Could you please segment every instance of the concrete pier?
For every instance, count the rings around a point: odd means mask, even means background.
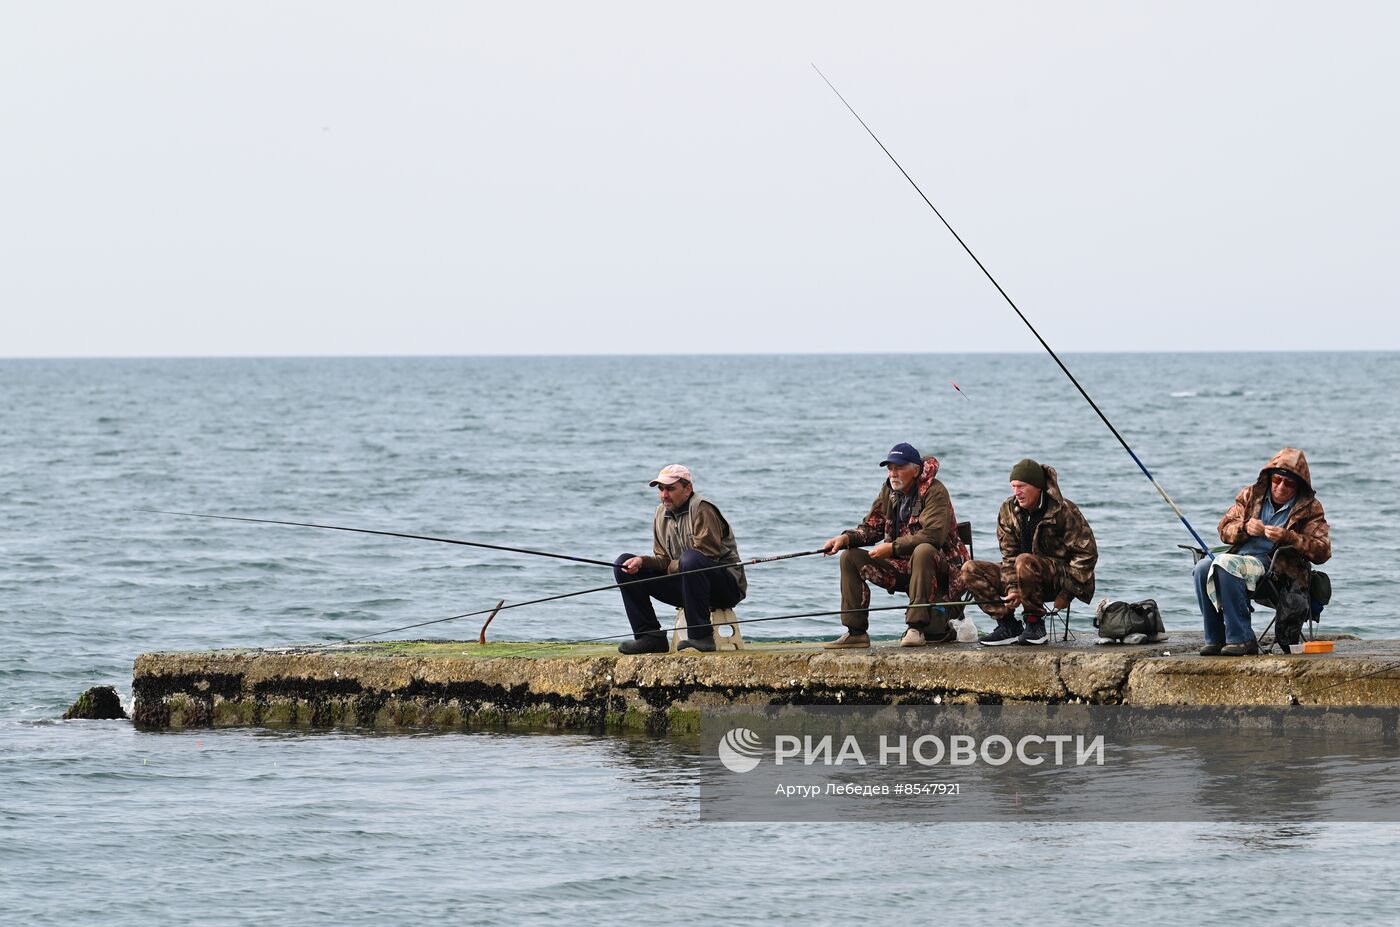
[[[907,649],[882,641],[869,651],[823,651],[817,643],[761,643],[737,652],[621,656],[611,645],[554,643],[395,642],[360,645],[143,654],[134,664],[135,724],[152,729],[246,726],[352,727],[385,730],[444,729],[548,729],[682,731],[695,728],[702,713],[715,707],[784,704],[999,704],[1023,702],[1193,706],[1400,706],[1400,641],[1337,640],[1335,653],[1236,657],[1198,657],[1199,636],[1174,632],[1169,642],[1147,646],[1098,646],[1088,643],[990,648],[967,644]]]

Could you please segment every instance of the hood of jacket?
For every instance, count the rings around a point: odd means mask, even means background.
[[[934,456],[926,456],[923,461],[923,466],[918,481],[918,493],[920,497],[924,496],[928,491],[936,477],[939,469],[939,461]]]
[[[1298,479],[1301,483],[1298,494],[1301,498],[1312,498],[1315,494],[1310,477],[1310,470],[1304,452],[1295,448],[1285,447],[1276,454],[1260,472],[1256,484],[1256,498],[1263,498],[1262,493],[1268,490],[1271,474],[1276,471],[1281,471]]]

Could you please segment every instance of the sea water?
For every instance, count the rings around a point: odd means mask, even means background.
[[[611,582],[605,567],[418,541],[157,515],[148,510],[218,513],[445,536],[605,560],[649,547],[654,473],[668,462],[691,466],[697,488],[726,512],[746,558],[807,550],[863,517],[880,484],[883,452],[901,440],[938,457],[959,518],[972,521],[977,555],[995,555],[995,517],[1012,463],[1027,455],[1052,465],[1097,532],[1099,596],[1157,599],[1169,629],[1198,627],[1184,544],[1194,540],[1091,408],[1046,356],[971,355],[0,361],[0,909],[12,923],[209,924],[278,919],[294,923],[380,924],[454,916],[482,923],[542,923],[576,915],[627,923],[698,917],[831,923],[856,917],[1020,919],[1073,924],[1100,914],[1164,925],[1207,916],[1257,924],[1333,910],[1383,917],[1400,831],[1386,824],[703,824],[697,819],[697,757],[683,740],[581,735],[291,733],[247,730],[144,734],[123,723],[56,721],[85,687],[113,683],[130,704],[131,661],[143,651],[326,642]],[[1234,495],[1283,445],[1304,448],[1334,532],[1334,596],[1324,629],[1394,639],[1400,434],[1390,402],[1400,391],[1400,354],[1068,355],[1068,366],[1207,542]],[[836,561],[810,557],[751,567],[743,618],[838,608]],[[626,632],[615,592],[502,612],[490,628],[495,639],[578,639]],[[834,618],[752,624],[745,637],[822,640],[839,632]],[[436,623],[397,636],[475,638],[474,621]],[[898,611],[873,618],[877,637],[902,631]]]

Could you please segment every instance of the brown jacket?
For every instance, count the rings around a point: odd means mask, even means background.
[[[1067,586],[1059,592],[1089,603],[1094,592],[1097,549],[1092,529],[1076,505],[1063,497],[1059,488],[1056,469],[1044,465],[1047,483],[1041,499],[1046,509],[1033,534],[1031,553],[1064,563],[1067,574]],[[1009,496],[999,509],[997,530],[999,545],[1003,554],[1002,579],[1008,589],[1017,589],[1015,560],[1020,550],[1021,529],[1017,514],[1018,504],[1014,496]]]
[[[863,523],[845,532],[853,547],[893,541],[894,553],[891,561],[897,570],[909,572],[908,560],[919,545],[927,543],[944,552],[955,568],[969,557],[966,548],[956,531],[957,518],[946,487],[936,477],[940,464],[934,456],[924,457],[922,470],[919,477],[919,502],[914,508],[914,514],[902,525],[897,524],[897,500],[886,478]]]
[[[1301,481],[1297,498],[1289,515],[1285,527],[1289,534],[1279,546],[1291,548],[1279,552],[1276,562],[1276,571],[1302,584],[1306,582],[1310,564],[1324,564],[1331,556],[1330,530],[1323,508],[1311,485],[1310,470],[1303,451],[1293,448],[1284,448],[1261,470],[1256,482],[1241,489],[1232,505],[1219,523],[1218,530],[1221,540],[1236,550],[1249,538],[1244,526],[1248,520],[1259,517],[1265,496],[1270,492],[1271,471],[1280,470],[1292,475]]]
[[[728,571],[734,578],[739,587],[741,599],[747,595],[746,578],[732,530],[718,508],[696,493],[692,493],[685,509],[677,513],[668,512],[664,505],[658,505],[654,519],[654,556],[642,558],[648,568],[673,573],[678,572],[680,556],[686,549],[693,549],[719,563],[734,563]]]

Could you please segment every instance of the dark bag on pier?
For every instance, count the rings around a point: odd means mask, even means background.
[[[1292,582],[1281,581],[1276,581],[1276,593],[1274,597],[1276,630],[1276,639],[1286,654],[1290,652],[1290,645],[1300,644],[1303,625],[1312,618],[1309,596]]]
[[[1098,602],[1094,621],[1099,637],[1099,643],[1155,643],[1165,641],[1167,637],[1156,601],[1150,599],[1137,602],[1109,601],[1105,599]]]

